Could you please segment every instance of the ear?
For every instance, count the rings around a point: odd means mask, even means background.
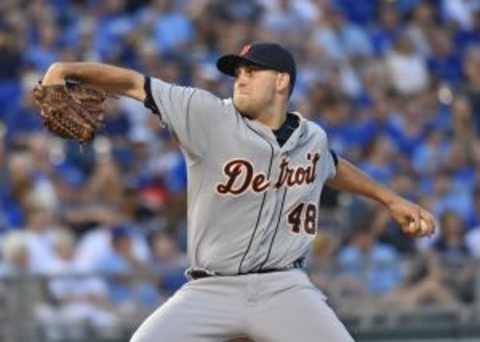
[[[284,92],[288,93],[289,89],[290,81],[290,75],[287,73],[278,73],[277,78],[277,90],[281,91],[279,92]]]

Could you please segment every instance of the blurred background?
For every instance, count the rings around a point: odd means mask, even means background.
[[[27,0],[1,0],[0,7],[0,341],[125,341],[138,324],[186,281],[183,273],[188,264],[185,253],[185,206],[186,168],[176,143],[142,104],[126,98],[109,102],[107,124],[92,145],[83,146],[53,137],[43,128],[30,91],[53,61],[96,61],[128,67],[169,82],[204,88],[224,98],[231,94],[232,81],[215,70],[218,55],[239,51],[244,44],[254,41],[279,41],[292,50],[300,68],[291,106],[327,130],[332,148],[341,156],[352,161],[373,178],[434,212],[439,228],[435,237],[413,240],[403,236],[382,207],[326,188],[322,195],[322,215],[307,267],[313,281],[328,295],[331,304],[358,341],[479,341],[480,335],[480,49],[480,1],[476,0]]]

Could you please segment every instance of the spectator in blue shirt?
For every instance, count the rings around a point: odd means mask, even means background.
[[[374,24],[370,31],[370,37],[376,56],[383,56],[385,53],[393,48],[394,43],[404,27],[401,21],[400,15],[392,4],[383,4],[379,10],[378,21],[375,26]]]
[[[150,282],[148,278],[148,271],[147,266],[134,255],[132,247],[132,238],[128,227],[122,226],[113,227],[111,237],[112,253],[98,263],[97,268],[98,271],[108,275],[108,287],[110,299],[114,304],[121,305],[127,305],[139,302],[145,307],[153,308],[159,302],[159,296],[156,288]]]
[[[333,8],[325,15],[326,25],[318,27],[313,34],[314,40],[318,46],[324,49],[328,57],[334,60],[342,60],[350,58],[355,59],[359,59],[371,56],[373,51],[370,42],[369,38],[365,30],[361,27],[347,21],[344,14],[338,9]]]
[[[351,277],[365,286],[370,294],[379,295],[383,295],[393,290],[400,285],[401,279],[400,261],[399,256],[393,247],[388,245],[379,243],[369,227],[363,226],[355,229],[349,243],[339,251],[337,259],[338,265],[340,269],[340,276],[345,277]]]
[[[318,117],[317,121],[327,133],[329,137],[329,142],[332,148],[339,153],[342,154],[346,153],[354,142],[352,139],[353,128],[349,122],[349,107],[343,99],[342,95],[337,92],[331,87],[327,86],[321,87],[317,87],[311,94],[312,98],[315,98],[315,105],[323,112],[317,113]]]
[[[445,283],[462,302],[471,302],[474,297],[474,270],[471,260],[472,253],[465,239],[465,227],[463,219],[455,213],[450,211],[445,211],[440,218],[441,230],[441,237],[434,243],[433,248],[438,257],[443,270]]]
[[[151,5],[147,6],[140,12],[137,20],[142,24],[146,22],[151,25],[153,36],[155,46],[156,45],[157,51],[163,54],[181,50],[191,42],[194,37],[194,28],[190,18],[186,14],[177,7],[177,2],[173,1],[158,0],[154,0]]]
[[[462,78],[462,74],[461,59],[457,52],[453,50],[453,45],[447,31],[441,30],[433,31],[430,37],[431,54],[427,60],[427,64],[431,73],[439,80],[448,82],[450,85],[454,86],[458,85]]]
[[[472,28],[464,28],[457,31],[454,40],[456,47],[462,51],[471,46],[480,44],[480,6],[471,13],[472,21]]]
[[[418,174],[427,177],[431,177],[440,167],[443,163],[448,147],[448,142],[440,130],[431,130],[427,135],[424,141],[416,146],[413,152],[412,158],[413,167]]]
[[[105,60],[114,60],[120,56],[125,48],[127,35],[135,28],[135,24],[133,18],[125,14],[124,10],[125,10],[126,1],[123,0],[119,1],[107,1],[103,3],[100,11],[101,15],[97,19],[95,36],[94,37],[94,43],[95,51]]]
[[[467,217],[466,222],[466,230],[469,231],[474,229],[475,228],[480,227],[480,187],[476,186],[473,192],[472,207],[472,209]]]
[[[459,191],[455,191],[453,183],[453,180],[445,169],[442,169],[434,175],[434,179],[433,188],[429,194],[433,200],[433,210],[437,217],[439,217],[446,211],[452,211],[464,218],[468,217],[471,210],[472,201],[470,193]]]
[[[37,112],[38,111],[31,92],[27,91],[24,91],[21,103],[18,109],[4,112],[1,118],[4,122],[7,129],[6,133],[7,133],[6,137],[7,141],[11,142],[17,137],[23,134],[36,132],[43,128],[43,123]]]
[[[472,106],[473,112],[473,118],[476,129],[477,136],[480,132],[480,45],[474,46],[468,49],[464,61],[464,73],[466,77],[464,84],[462,89],[464,93],[468,98]]]
[[[376,14],[379,1],[377,0],[365,0],[361,1],[355,0],[334,0],[333,3],[340,9],[345,13],[349,20],[359,25],[366,26],[374,20]]]
[[[58,33],[57,29],[53,24],[43,23],[39,28],[39,33],[38,42],[34,43],[30,48],[24,51],[24,55],[23,57],[25,62],[34,65],[37,71],[44,73],[50,65],[59,59],[58,50]]]
[[[368,146],[366,150],[366,157],[364,161],[360,163],[360,168],[371,177],[382,184],[388,184],[394,175],[392,165],[394,154],[394,147],[391,142],[390,139],[384,136],[377,136]]]
[[[155,231],[150,238],[152,250],[152,268],[159,277],[161,287],[169,294],[171,294],[181,287],[187,280],[184,274],[186,269],[188,266],[188,260],[186,254],[182,253],[179,249],[174,238],[167,233],[160,231]]]

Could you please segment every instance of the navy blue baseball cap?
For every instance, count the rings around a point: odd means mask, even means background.
[[[246,45],[238,55],[232,54],[225,55],[219,58],[217,62],[217,68],[224,73],[231,76],[235,76],[235,71],[238,66],[244,64],[249,65],[253,65],[267,69],[275,70],[280,72],[284,72],[290,74],[290,94],[292,93],[296,79],[296,64],[293,56],[287,49],[276,43],[256,43],[252,44]]]

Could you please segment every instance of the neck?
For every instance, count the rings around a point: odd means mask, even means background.
[[[262,111],[262,114],[255,119],[268,127],[275,130],[281,127],[285,121],[287,116],[287,111],[288,103],[278,103],[280,104],[269,106],[271,107],[267,109]]]

